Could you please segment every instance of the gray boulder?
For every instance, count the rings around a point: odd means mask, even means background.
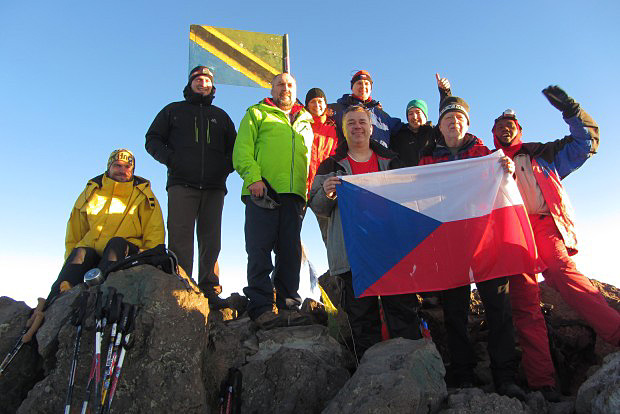
[[[436,411],[448,393],[443,379],[445,371],[440,355],[431,341],[422,339],[415,341],[401,338],[397,338],[374,345],[366,351],[355,373],[324,410],[323,414],[368,413],[427,413]]]
[[[487,394],[482,390],[478,388],[467,388],[450,395],[447,400],[447,408],[441,410],[438,414],[521,414],[532,414],[536,412],[516,399],[492,393]]]
[[[602,366],[582,384],[578,391],[575,404],[575,409],[578,414],[592,413],[593,414],[620,413],[620,351],[604,358]]]
[[[247,363],[240,368],[243,376],[242,413],[319,413],[342,387],[350,377],[348,368],[352,368],[354,361],[352,356],[334,339],[329,335],[326,327],[319,325],[275,329],[268,331],[260,331],[256,332],[257,350],[247,358]]]

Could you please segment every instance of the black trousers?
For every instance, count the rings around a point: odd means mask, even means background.
[[[89,270],[96,267],[104,271],[113,263],[139,251],[137,246],[120,237],[114,237],[108,241],[101,257],[96,253],[95,249],[88,247],[80,247],[73,249],[63,266],[59,274],[57,279],[52,286],[46,302],[48,303],[56,296],[60,293],[60,285],[63,281],[67,281],[73,286],[83,282],[84,274]]]
[[[301,299],[298,293],[301,262],[301,243],[300,234],[304,208],[305,204],[302,198],[293,194],[279,194],[281,206],[275,209],[268,209],[257,206],[247,197],[243,198],[246,205],[245,214],[245,235],[246,249],[248,256],[247,275],[248,285],[243,290],[249,300],[248,309],[249,316],[254,319],[264,312],[272,309],[274,287],[276,294],[276,306],[280,309],[289,309],[301,305]],[[272,250],[275,254],[275,267],[272,261],[271,254]]]
[[[345,284],[344,299],[344,307],[349,319],[355,345],[355,352],[358,360],[368,348],[381,341],[381,324],[379,304],[379,298],[375,296],[355,298],[352,281],[352,275],[350,271],[340,275],[344,280]],[[381,301],[388,330],[391,338],[400,337],[411,339],[421,339],[420,324],[418,313],[419,303],[416,294],[403,294],[399,295],[381,296]]]
[[[222,289],[219,278],[219,266],[217,261],[221,247],[221,222],[225,191],[217,189],[198,189],[181,185],[175,185],[168,188],[168,213],[167,224],[169,249],[176,254],[180,265],[191,278],[193,271],[194,241],[194,229],[197,237],[199,258],[198,267],[198,285],[201,291],[208,297],[221,294]]]
[[[491,363],[491,369],[495,385],[514,380],[518,363],[516,353],[510,301],[507,278],[503,277],[477,283],[477,288],[485,309],[486,318],[489,328],[488,351]],[[467,326],[470,301],[470,285],[439,292],[441,299],[448,338],[448,346],[451,356],[450,375],[453,381],[457,383],[463,381],[473,382],[474,378],[473,371],[477,363],[472,345],[469,336]]]

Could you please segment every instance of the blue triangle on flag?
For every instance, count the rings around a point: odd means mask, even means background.
[[[339,206],[346,249],[353,276],[353,285],[356,296],[360,295],[406,256],[438,227],[442,224],[441,222],[367,190],[343,180],[337,188]]]
[[[214,79],[216,84],[225,84],[243,86],[256,87],[261,88],[261,86],[244,75],[240,72],[234,69],[217,57],[207,51],[195,42],[190,40],[190,53],[189,70],[199,65],[203,65],[212,69],[214,73]]]

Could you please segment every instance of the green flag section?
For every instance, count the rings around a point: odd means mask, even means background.
[[[213,69],[216,83],[255,87],[270,88],[270,83],[274,76],[284,71],[284,61],[285,47],[284,36],[224,28],[215,28],[210,26],[196,25],[190,25],[189,70],[198,65],[203,65]]]

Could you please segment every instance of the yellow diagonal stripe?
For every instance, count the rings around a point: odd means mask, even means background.
[[[270,89],[271,85],[242,66],[235,61],[231,59],[226,55],[222,53],[217,49],[205,42],[200,38],[196,36],[193,32],[190,32],[190,40],[194,42],[227,64],[264,88]]]
[[[274,76],[279,74],[281,71],[272,67],[272,66],[265,62],[259,57],[255,55],[248,50],[241,47],[231,39],[221,32],[215,28],[210,26],[202,26],[205,30],[209,32],[239,52],[243,54],[273,74]]]

